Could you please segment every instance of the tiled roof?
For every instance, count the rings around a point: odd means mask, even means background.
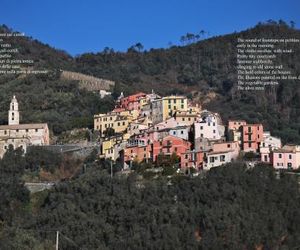
[[[48,126],[47,125],[46,123],[41,123],[37,124],[27,124],[11,125],[0,125],[0,130],[8,130],[25,129],[43,129]]]

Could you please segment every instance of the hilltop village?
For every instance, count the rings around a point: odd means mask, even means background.
[[[115,107],[110,113],[94,115],[94,131],[98,132],[97,146],[99,158],[121,163],[123,169],[131,169],[133,164],[137,164],[145,162],[159,167],[161,162],[169,161],[178,172],[186,172],[190,170],[197,172],[226,164],[250,155],[255,160],[253,164],[260,162],[270,164],[276,169],[288,169],[292,170],[300,168],[300,145],[286,145],[282,146],[281,139],[271,135],[269,131],[264,131],[263,124],[250,124],[243,120],[229,120],[227,124],[223,123],[220,114],[211,112],[207,110],[203,110],[199,104],[194,103],[185,96],[175,95],[162,97],[152,91],[151,93],[138,93],[125,97],[122,92],[116,102]],[[20,124],[19,105],[15,95],[11,101],[8,113],[8,125],[0,125],[0,157],[2,157],[11,144],[15,148],[21,147],[26,154],[28,146],[46,146],[50,144],[48,124],[44,123],[40,124]]]
[[[220,114],[201,109],[199,105],[194,103],[183,96],[174,95],[162,97],[153,92],[151,93],[138,93],[124,97],[122,93],[116,103],[114,111],[104,114],[98,114],[94,116],[94,130],[99,131],[101,144],[99,157],[114,161],[121,160],[125,169],[131,167],[134,162],[148,162],[155,164],[165,158],[175,158],[178,171],[184,171],[191,168],[197,171],[210,169],[236,160],[248,154],[258,156],[257,160],[272,165],[277,169],[298,169],[300,165],[300,145],[288,145],[282,146],[281,139],[271,135],[269,131],[264,131],[263,124],[250,124],[243,120],[229,120],[227,124],[223,124]]]

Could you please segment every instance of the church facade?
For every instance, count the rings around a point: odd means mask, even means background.
[[[9,145],[12,145],[14,149],[21,147],[25,153],[28,146],[34,145],[38,146],[45,145],[49,145],[49,131],[47,123],[29,124],[20,124],[20,120],[19,105],[17,100],[15,96],[13,96],[8,113],[8,125],[0,125],[0,157],[1,159],[9,147]]]

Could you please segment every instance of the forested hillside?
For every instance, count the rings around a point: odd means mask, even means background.
[[[0,194],[0,248],[4,250],[9,249],[53,249],[55,245],[56,230],[60,232],[59,249],[167,249],[284,249],[296,249],[300,244],[300,212],[299,187],[295,175],[283,175],[278,180],[272,167],[262,165],[248,170],[241,162],[210,170],[206,176],[190,178],[180,176],[169,179],[162,178],[150,181],[141,180],[137,175],[115,175],[112,179],[102,163],[88,164],[87,171],[75,179],[60,183],[52,191],[45,191],[29,196],[20,178],[28,162],[27,158],[21,157],[20,150],[14,151],[10,150],[0,162],[1,183]]]
[[[281,137],[286,142],[293,142],[300,143],[300,86],[299,81],[286,81],[278,86],[270,88],[262,92],[255,92],[241,93],[236,90],[236,43],[238,37],[249,38],[257,37],[272,38],[300,38],[300,31],[288,25],[282,21],[278,22],[270,21],[242,32],[205,39],[200,41],[190,40],[183,46],[173,46],[167,49],[153,49],[143,52],[142,45],[130,47],[127,52],[116,52],[112,49],[107,48],[98,53],[87,53],[74,58],[61,51],[55,50],[32,39],[21,38],[20,47],[23,55],[29,55],[38,61],[38,66],[50,69],[62,69],[75,71],[101,78],[115,81],[114,97],[124,90],[126,94],[141,90],[147,91],[151,88],[161,94],[168,94],[172,93],[185,94],[197,100],[201,101],[204,107],[220,113],[225,121],[229,118],[241,118],[251,122],[261,122],[276,135]],[[55,104],[60,90],[48,83],[52,77],[45,76],[43,80],[32,80],[32,78],[11,79],[1,78],[0,92],[5,94],[18,93],[24,88],[21,94],[21,99],[34,89],[39,89],[40,81],[52,90],[53,94],[44,95],[36,93],[35,97],[36,105],[30,105],[26,106],[28,113],[27,120],[35,120],[34,114],[39,112],[41,117],[47,117],[49,110],[35,111],[44,106],[45,99],[49,103],[48,108],[54,113],[61,113],[61,109],[66,109],[68,119],[61,118],[61,128],[54,129],[57,134],[65,128],[70,128],[68,118],[75,120],[79,117],[91,121],[91,113],[95,111],[105,111],[105,108],[90,109],[95,105],[99,105],[95,98],[88,98],[91,94],[81,91],[80,97],[84,100],[77,108],[74,98],[64,98],[59,105]],[[292,48],[294,52],[290,58],[286,57],[282,59],[283,66],[292,69],[295,75],[300,75],[300,46],[296,44]],[[70,86],[62,90],[68,95],[79,100],[74,93],[79,92],[76,83],[71,84],[56,79],[56,86]],[[5,123],[8,99],[7,98],[0,98],[0,123]],[[47,119],[51,127],[55,127],[52,119]],[[80,110],[73,112],[70,107]],[[80,122],[74,126],[81,126]],[[27,87],[32,84],[32,88]]]

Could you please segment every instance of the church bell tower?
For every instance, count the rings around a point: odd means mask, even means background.
[[[19,111],[18,104],[17,100],[15,96],[13,96],[12,100],[11,100],[9,112],[8,117],[8,125],[19,125]]]

